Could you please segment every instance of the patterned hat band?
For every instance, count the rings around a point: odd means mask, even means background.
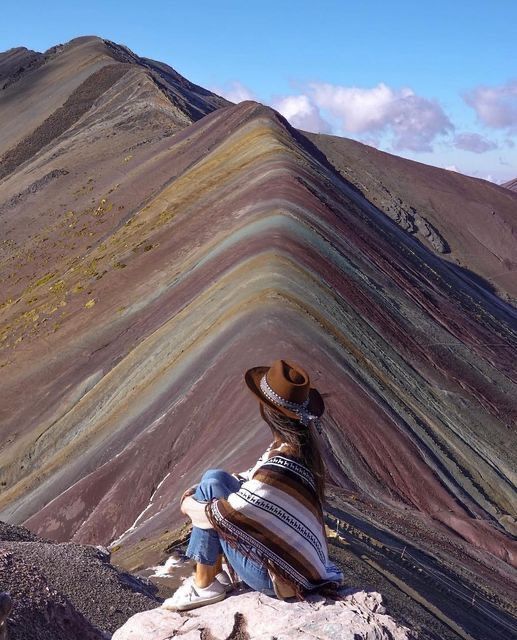
[[[266,379],[266,374],[260,379],[260,388],[264,395],[272,402],[277,405],[285,408],[297,414],[301,423],[305,426],[309,425],[310,421],[318,418],[318,416],[311,414],[307,409],[309,402],[309,397],[302,403],[298,403],[286,400],[275,392],[269,385]]]

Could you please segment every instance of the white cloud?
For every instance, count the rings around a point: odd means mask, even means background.
[[[210,90],[232,102],[237,103],[247,100],[257,100],[257,98],[253,91],[237,80],[227,83],[222,86],[215,86],[210,88]]]
[[[477,133],[464,132],[456,135],[453,140],[453,145],[457,148],[477,153],[483,153],[498,148],[498,144],[496,142],[492,141]]]
[[[353,133],[363,133],[382,128],[384,124],[385,113],[393,97],[393,92],[389,87],[382,83],[371,89],[363,89],[355,87],[349,87],[324,83],[310,83],[309,90],[312,98],[318,106],[327,110],[333,115],[340,120],[343,127],[346,131]]]
[[[394,150],[432,151],[432,143],[437,136],[447,133],[455,128],[437,101],[418,96],[410,88],[394,89],[383,83],[371,88],[350,87],[323,83],[311,83],[308,87],[308,92],[314,104],[321,109],[326,110],[339,121],[344,132],[356,133],[391,132],[393,139],[392,145]]]
[[[496,86],[479,86],[465,93],[463,97],[466,103],[476,111],[477,116],[482,123],[490,127],[497,128],[508,128],[512,130],[517,130],[517,80],[513,80],[504,84]]]
[[[310,131],[318,133],[322,132],[327,133],[331,131],[331,127],[329,123],[323,119],[317,106],[305,95],[299,95],[295,96],[288,96],[280,98],[273,101],[272,106],[278,111],[295,127],[306,131]]]
[[[437,102],[413,94],[396,100],[392,107],[393,122],[391,126],[395,136],[393,147],[396,150],[408,150],[433,152],[432,143],[437,136],[446,134],[455,128],[441,107]]]
[[[449,165],[449,166],[442,167],[446,170],[453,171],[459,173],[463,175],[477,178],[485,180],[497,184],[501,184],[509,180],[508,178],[497,176],[491,173],[487,173],[486,170],[480,169],[474,169],[462,171],[455,165]]]

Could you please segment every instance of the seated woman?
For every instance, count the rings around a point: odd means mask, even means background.
[[[299,365],[283,360],[276,360],[271,367],[255,367],[245,373],[246,384],[259,401],[261,415],[272,431],[273,441],[255,465],[245,473],[231,474],[221,470],[210,470],[204,474],[199,485],[186,491],[182,498],[181,510],[191,518],[193,527],[186,554],[197,562],[195,574],[184,582],[162,606],[175,610],[191,609],[222,600],[231,588],[231,579],[222,569],[222,553],[227,558],[230,572],[253,589],[282,599],[295,596],[302,600],[304,595],[322,588],[337,590],[342,582],[343,574],[329,559],[323,516],[322,502],[324,498],[324,466],[317,442],[317,421],[324,411],[323,399],[316,389],[310,387],[309,376]]]

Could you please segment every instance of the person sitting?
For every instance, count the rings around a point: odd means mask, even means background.
[[[246,371],[244,378],[247,386],[259,401],[261,416],[271,429],[273,440],[254,466],[246,472],[234,475],[220,469],[209,470],[204,473],[199,484],[183,493],[180,510],[191,518],[193,526],[186,555],[196,561],[195,571],[162,606],[174,610],[186,610],[221,601],[232,587],[230,575],[222,569],[223,552],[233,579],[238,578],[254,590],[283,599],[291,597],[302,599],[305,595],[322,589],[338,591],[343,579],[343,573],[329,558],[323,515],[324,486],[325,480],[324,465],[318,444],[319,419],[325,409],[323,399],[318,391],[310,386],[309,376],[301,366],[280,358],[270,366],[255,367]]]

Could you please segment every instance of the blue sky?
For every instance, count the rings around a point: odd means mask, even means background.
[[[517,176],[517,46],[516,42],[517,2],[513,0],[495,0],[491,3],[456,0],[426,2],[402,1],[269,1],[250,3],[220,0],[216,2],[116,2],[92,0],[86,3],[26,1],[22,5],[4,4],[0,29],[0,50],[22,45],[40,51],[80,35],[96,35],[125,44],[138,54],[164,61],[191,80],[235,100],[251,97],[276,107],[298,127],[355,138],[399,155],[500,182]]]

